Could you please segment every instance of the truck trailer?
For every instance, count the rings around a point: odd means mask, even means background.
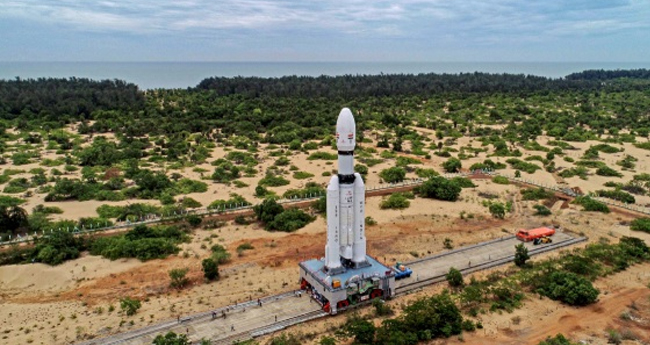
[[[547,227],[539,227],[541,228],[529,229],[531,230],[521,229],[519,230],[516,235],[517,238],[525,242],[532,241],[538,238],[546,237],[551,236],[555,233],[554,229]]]

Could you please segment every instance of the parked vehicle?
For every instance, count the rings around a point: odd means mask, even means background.
[[[547,237],[551,236],[555,234],[555,230],[551,228],[545,227],[542,227],[529,230],[524,229],[520,229],[516,235],[517,238],[525,242],[532,241],[538,238]]]

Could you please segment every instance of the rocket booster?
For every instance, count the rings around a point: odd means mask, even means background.
[[[354,151],[356,144],[356,125],[351,111],[347,108],[343,108],[338,117],[336,127],[336,135],[338,154],[338,175],[331,178],[327,191],[327,213],[328,241],[326,247],[326,266],[330,269],[338,269],[341,265],[340,258],[346,259],[356,266],[366,262],[365,217],[365,188],[361,176],[354,172]]]

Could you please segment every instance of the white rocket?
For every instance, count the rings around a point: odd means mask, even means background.
[[[338,175],[332,177],[327,188],[327,244],[325,248],[325,265],[328,271],[333,273],[343,271],[343,266],[350,267],[361,267],[367,265],[366,254],[365,223],[365,186],[360,174],[354,172],[354,152],[356,137],[356,127],[353,115],[348,108],[343,108],[339,114],[336,126],[336,132],[338,155]]]

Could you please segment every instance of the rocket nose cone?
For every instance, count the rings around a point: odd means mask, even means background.
[[[340,112],[337,121],[337,127],[339,127],[339,125],[352,123],[353,124],[355,123],[353,114],[352,113],[349,108],[343,108]]]
[[[339,114],[337,121],[336,127],[337,147],[340,151],[353,151],[355,146],[356,136],[356,127],[353,115],[349,108],[343,108]]]

